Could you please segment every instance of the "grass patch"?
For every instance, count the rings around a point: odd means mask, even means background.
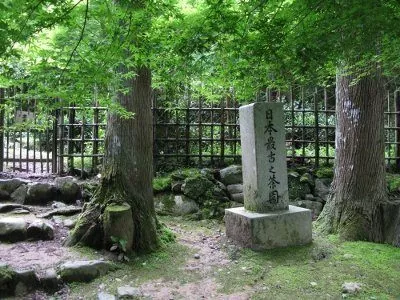
[[[312,245],[270,250],[261,253],[248,250],[242,250],[236,263],[229,270],[225,270],[219,273],[218,279],[222,287],[220,291],[227,294],[240,291],[244,285],[256,291],[251,299],[322,299],[331,298],[336,299],[342,297],[342,284],[346,282],[357,282],[362,284],[362,291],[353,297],[363,299],[396,299],[400,294],[400,249],[391,246],[364,242],[345,242],[340,245],[335,237],[316,238]]]
[[[182,284],[198,280],[196,273],[186,273],[181,270],[188,257],[194,254],[186,247],[176,243],[170,243],[158,251],[151,254],[132,258],[129,263],[118,264],[119,269],[95,280],[89,283],[70,284],[71,291],[69,297],[72,299],[78,299],[78,297],[83,297],[80,299],[97,299],[97,292],[99,285],[103,284],[106,291],[112,294],[116,294],[118,287],[126,285],[138,286],[147,281],[160,279],[168,281],[176,281]]]
[[[220,287],[218,292],[227,295],[244,291],[252,299],[342,299],[342,284],[346,282],[357,282],[363,285],[360,293],[350,297],[357,299],[400,299],[400,249],[387,245],[364,242],[341,242],[336,235],[324,236],[315,235],[312,245],[275,249],[262,252],[255,252],[248,249],[240,249],[222,240],[220,246],[232,261],[222,267],[218,264],[205,275],[214,278]],[[178,284],[195,283],[204,278],[205,273],[184,270],[188,260],[193,258],[195,251],[174,241],[175,234],[166,227],[161,227],[160,239],[164,239],[163,246],[157,252],[143,256],[131,258],[130,262],[118,265],[120,269],[89,283],[82,283],[71,286],[70,298],[96,299],[99,285],[103,284],[107,292],[115,294],[118,286],[129,285],[137,287],[148,281],[177,282]],[[189,234],[200,239],[203,235],[210,236],[224,230],[223,224],[215,220],[195,221],[175,217],[163,216],[158,219],[172,228],[177,228],[178,235],[184,237]],[[84,248],[80,251],[89,251]]]

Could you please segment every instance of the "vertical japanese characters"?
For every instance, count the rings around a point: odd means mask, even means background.
[[[274,135],[277,131],[274,125],[274,118],[272,109],[267,109],[265,113],[266,121],[267,121],[265,126],[264,133],[266,140],[265,145],[269,164],[266,166],[268,169],[268,176],[269,198],[269,202],[272,204],[277,204],[279,200],[279,196],[277,186],[281,183],[277,180],[276,175],[275,162],[276,152],[275,139]]]

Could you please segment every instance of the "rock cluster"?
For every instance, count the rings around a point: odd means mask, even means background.
[[[108,272],[116,269],[116,265],[108,261],[96,260],[90,261],[75,261],[67,262],[56,268],[47,269],[38,274],[33,270],[15,270],[4,264],[0,266],[0,297],[15,296],[20,297],[31,291],[38,289],[53,293],[59,289],[63,283],[80,282],[88,282],[100,276],[104,275]]]
[[[54,183],[49,183],[33,182],[16,178],[10,179],[0,179],[0,203],[5,201],[19,204],[40,205],[45,205],[55,200],[71,204],[82,197],[81,193],[81,189],[76,179],[70,176],[65,177],[60,177],[55,179]]]
[[[164,192],[155,196],[155,203],[157,212],[161,214],[178,215],[191,215],[197,218],[219,217],[224,215],[224,209],[232,207],[243,206],[244,201],[243,194],[243,178],[241,166],[233,165],[220,170],[203,169],[198,172],[186,173],[182,171],[173,172],[170,176],[170,187],[162,191]],[[321,213],[330,191],[331,178],[319,178],[321,172],[316,172],[303,167],[288,171],[289,194],[290,204],[312,210],[314,218]]]

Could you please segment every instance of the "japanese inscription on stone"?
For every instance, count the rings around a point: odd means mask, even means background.
[[[266,123],[264,133],[266,137],[266,143],[265,143],[268,160],[270,164],[268,169],[269,179],[268,177],[269,197],[269,202],[273,204],[277,204],[279,200],[279,194],[276,186],[280,184],[276,177],[275,162],[276,151],[275,142],[275,138],[272,134],[277,132],[274,123],[274,118],[272,109],[267,109],[265,114],[266,118]]]
[[[245,209],[256,212],[268,212],[287,209],[289,204],[288,195],[287,178],[286,155],[283,103],[274,103],[258,102],[241,107],[239,111],[242,145],[242,154],[244,205]]]

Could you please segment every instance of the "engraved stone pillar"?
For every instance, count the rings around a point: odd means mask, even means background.
[[[310,210],[289,205],[288,191],[284,118],[283,103],[276,103],[259,102],[240,107],[239,111],[242,153],[244,207],[225,209],[225,219],[227,236],[242,245],[257,250],[311,243],[312,237],[312,223]]]

